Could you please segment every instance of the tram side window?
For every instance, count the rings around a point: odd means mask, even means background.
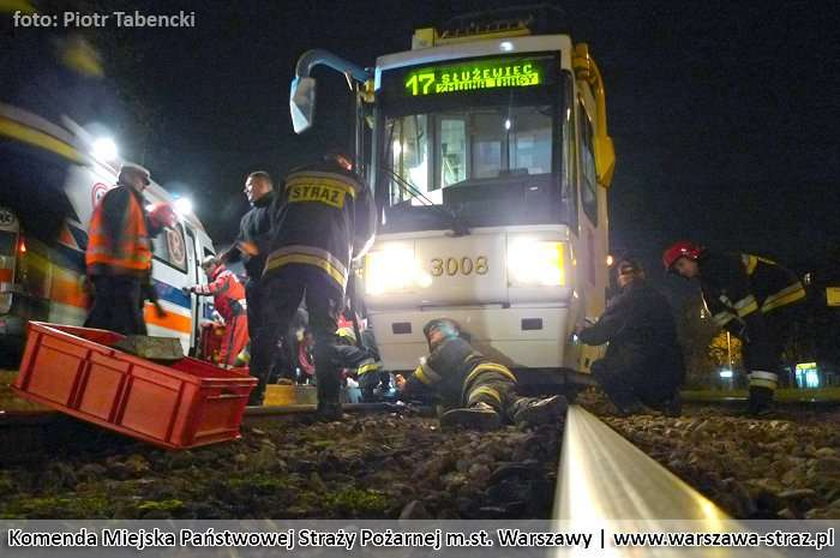
[[[581,145],[580,154],[581,184],[582,188],[581,192],[582,204],[584,211],[594,226],[598,226],[597,186],[593,142],[594,133],[591,122],[582,103],[578,102],[578,118],[580,125],[580,135]]]
[[[152,241],[154,258],[165,263],[170,266],[175,268],[184,273],[187,273],[187,258],[186,245],[182,226],[179,223],[174,229],[166,228],[158,235]]]
[[[562,111],[563,116],[562,129],[562,139],[559,144],[555,143],[555,157],[562,157],[563,181],[562,199],[564,206],[569,207],[569,224],[577,235],[579,230],[578,197],[578,188],[575,171],[578,166],[574,164],[576,151],[573,139],[574,135],[574,127],[572,118],[574,101],[574,96],[572,88],[572,79],[566,78],[566,97],[569,101],[568,108]]]

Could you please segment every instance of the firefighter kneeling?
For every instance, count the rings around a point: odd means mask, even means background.
[[[507,421],[524,427],[554,422],[560,419],[567,407],[567,400],[560,395],[543,398],[522,397],[515,393],[516,378],[508,368],[492,361],[474,349],[469,343],[457,323],[449,319],[435,319],[424,326],[424,334],[429,345],[430,354],[408,378],[397,375],[397,385],[404,396],[420,395],[424,392],[433,394],[439,399],[446,410],[440,417],[441,427],[463,426],[483,430],[495,429]]]

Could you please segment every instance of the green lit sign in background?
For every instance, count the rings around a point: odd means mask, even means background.
[[[511,60],[507,59],[476,62],[444,67],[428,67],[410,71],[405,77],[404,86],[408,95],[414,97],[486,89],[525,87],[538,85],[544,82],[542,64],[532,60]]]

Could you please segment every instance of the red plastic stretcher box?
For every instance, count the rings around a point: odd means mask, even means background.
[[[75,417],[165,448],[183,449],[240,438],[239,429],[249,395],[258,380],[232,370],[226,370],[196,359],[186,358],[164,365],[129,354],[109,346],[123,339],[122,335],[110,331],[30,321],[26,347],[19,374],[12,388],[21,396],[49,406]]]

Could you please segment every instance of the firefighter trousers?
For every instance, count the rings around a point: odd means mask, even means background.
[[[504,366],[494,363],[483,363],[475,367],[466,377],[464,382],[461,405],[468,408],[478,403],[484,403],[491,406],[502,417],[509,416],[514,403],[519,398],[515,392],[515,376]]]
[[[673,363],[674,370],[658,370],[664,365],[653,358],[638,358],[625,354],[618,356],[609,356],[595,361],[591,367],[592,374],[612,402],[621,410],[628,410],[641,403],[657,409],[675,395],[680,385],[678,363]]]
[[[262,305],[259,327],[251,332],[253,340],[252,347],[251,374],[258,378],[259,383],[252,395],[251,404],[260,404],[267,384],[278,343],[284,341],[291,324],[302,301],[305,301],[309,316],[309,325],[315,341],[314,354],[319,409],[330,407],[338,407],[340,386],[339,369],[335,355],[337,319],[343,304],[343,295],[318,268],[302,264],[290,264],[264,277],[260,286]]]

